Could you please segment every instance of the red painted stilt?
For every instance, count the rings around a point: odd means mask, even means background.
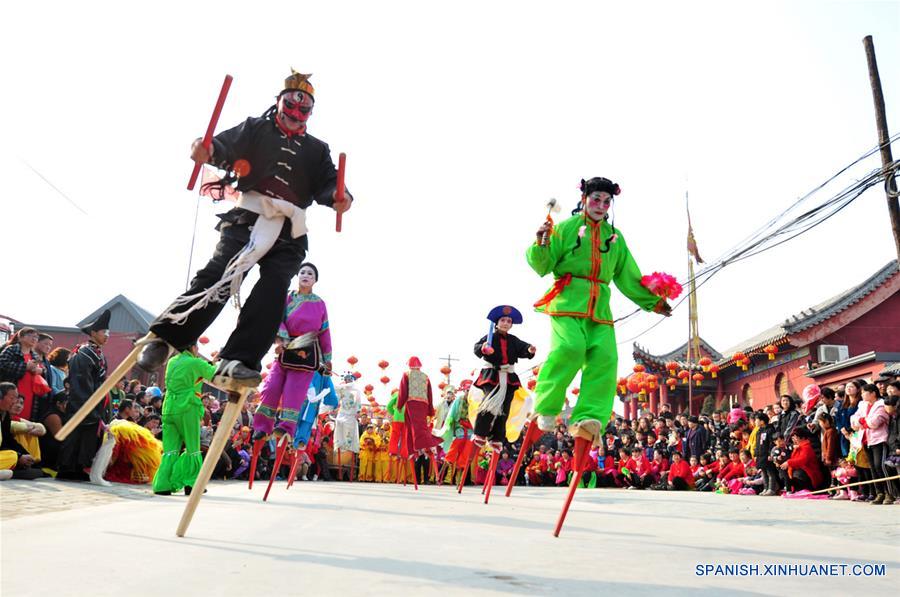
[[[558,537],[565,520],[567,513],[574,496],[576,490],[581,480],[581,474],[584,469],[584,463],[588,456],[588,451],[591,444],[590,440],[576,437],[574,451],[573,475],[570,484],[566,500],[557,522],[554,532],[554,537]]]
[[[252,448],[251,463],[250,465],[248,489],[252,489],[257,467],[258,460],[263,446],[267,439],[253,440]]]
[[[488,472],[488,476],[484,503],[488,504],[492,488],[495,482],[496,474],[496,470],[498,465],[500,454],[498,450],[495,450],[493,454],[490,466]]]
[[[300,459],[299,458],[299,451],[295,449],[291,452],[292,456],[292,462],[290,470],[288,483],[287,488],[288,489],[291,487],[295,480]]]
[[[520,450],[518,455],[510,478],[508,482],[505,495],[509,497],[515,484],[522,466],[523,460],[531,446],[539,439],[542,433],[538,427],[536,420],[530,421]]]
[[[286,434],[281,436],[277,443],[275,463],[271,472],[269,482],[265,493],[262,501],[266,501],[270,491],[279,471],[289,442]]]
[[[410,457],[408,461],[409,467],[413,482],[415,491],[418,491],[418,487],[417,478],[415,470],[414,457]]]

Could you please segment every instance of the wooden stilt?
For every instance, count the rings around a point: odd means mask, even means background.
[[[458,488],[458,493],[461,494],[467,476],[470,472],[471,465],[478,451],[480,451],[480,447],[475,445],[473,442],[468,444],[466,454],[466,464],[462,471],[462,473]]]
[[[411,477],[413,481],[415,491],[418,491],[417,475],[415,469],[415,457],[411,457],[408,461],[408,467],[411,473]]]
[[[488,477],[484,503],[488,504],[492,488],[495,482],[496,475],[496,471],[498,464],[500,455],[499,451],[495,450],[492,457],[491,464],[488,471]]]
[[[585,459],[589,456],[587,455],[591,441],[580,437],[576,437],[574,451],[573,473],[566,499],[562,510],[558,518],[554,533],[554,537],[558,537],[565,520],[567,513],[577,488],[580,483],[583,466]]]
[[[262,451],[262,448],[266,441],[265,439],[261,439],[253,441],[251,449],[252,450],[249,474],[248,489],[252,490],[253,484],[255,476],[259,457]]]
[[[353,482],[354,480],[354,470],[356,462],[356,454],[352,452],[351,453],[351,461],[349,469],[349,482]]]
[[[338,481],[343,481],[343,475],[342,456],[342,452],[339,447],[337,450],[337,456],[338,474],[337,472]]]
[[[176,532],[178,537],[184,536],[190,524],[211,476],[230,437],[232,429],[251,389],[247,388],[239,392],[229,392],[229,399],[215,435],[204,459]]]
[[[431,463],[432,474],[434,475],[435,479],[435,484],[440,486],[440,480],[439,473],[436,461],[435,454],[433,451],[429,450],[427,456]]]
[[[54,435],[58,441],[63,441],[80,424],[107,395],[115,386],[117,382],[127,374],[137,362],[139,355],[145,344],[157,338],[157,336],[151,332],[136,342],[134,348],[112,372],[108,374],[105,381],[77,411],[71,416],[63,427]]]
[[[443,484],[444,475],[448,466],[447,460],[445,459],[441,466],[438,476],[435,483],[439,486]]]
[[[291,464],[287,489],[291,487],[295,480],[300,459],[298,450],[295,449],[291,451],[292,457],[292,464]]]
[[[524,438],[507,486],[505,496],[509,497],[515,484],[528,450],[529,450],[534,443],[542,434],[535,420],[530,421]]]
[[[280,438],[277,444],[276,451],[276,456],[273,468],[270,474],[270,477],[267,488],[264,494],[263,501],[267,501],[267,498],[280,469],[288,445],[290,441],[290,437],[286,434],[283,434]]]

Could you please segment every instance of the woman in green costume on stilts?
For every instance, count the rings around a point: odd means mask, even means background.
[[[628,298],[642,309],[668,316],[672,310],[665,299],[644,287],[641,282],[642,275],[622,235],[609,220],[608,213],[614,197],[620,193],[620,186],[609,179],[597,177],[580,183],[581,201],[571,217],[554,226],[549,219],[537,231],[537,241],[526,250],[528,265],[541,277],[553,273],[555,284],[535,305],[536,310],[551,316],[551,344],[548,356],[540,369],[535,392],[535,420],[531,423],[522,448],[523,453],[543,431],[552,431],[565,400],[566,390],[578,372],[582,374],[578,401],[571,414],[569,428],[576,440],[573,470],[580,470],[591,445],[599,445],[612,410],[617,378],[617,352],[613,316],[609,306],[612,282]]]
[[[199,347],[195,344],[188,349],[175,356],[168,362],[165,378],[166,391],[162,407],[162,432],[163,454],[161,464],[153,480],[153,492],[159,495],[169,495],[184,488],[185,494],[189,495],[202,465],[202,456],[200,450],[200,430],[204,409],[200,398],[203,379],[212,379],[216,371],[216,366],[199,356]]]

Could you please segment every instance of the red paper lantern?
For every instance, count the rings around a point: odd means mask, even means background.
[[[717,379],[717,375],[720,370],[719,366],[715,364],[712,364],[709,370],[710,374],[711,372],[711,376],[713,379]]]
[[[445,365],[441,367],[440,371],[443,375],[448,376],[449,376],[452,371],[452,370],[449,366]]]
[[[389,362],[385,360],[380,360],[377,364],[379,368],[383,370],[387,368],[389,366]]]
[[[679,366],[677,362],[671,361],[666,363],[665,367],[669,374],[669,375],[674,377],[677,371]]]
[[[438,389],[441,390],[445,390],[443,389],[447,387],[447,384],[444,382],[440,382],[438,385]]]
[[[636,364],[635,366],[634,364],[633,371],[636,373],[642,373],[646,371],[646,367],[640,364]]]
[[[677,384],[677,379],[673,377],[671,377],[666,380],[666,384],[668,385],[670,389],[674,390]]]
[[[618,379],[617,385],[617,389],[619,394],[625,394],[627,390],[627,378],[622,377]]]
[[[705,378],[703,374],[698,372],[692,376],[692,378],[696,383],[697,386],[700,386],[702,382],[703,382]]]
[[[359,379],[363,376],[362,375],[360,372],[356,371],[352,373],[352,374],[355,379]]]
[[[649,391],[655,391],[658,387],[658,380],[657,376],[653,374],[649,374],[646,378],[647,383]]]
[[[386,385],[390,382],[390,378],[386,376],[383,376],[380,378],[380,382],[385,385]]]
[[[374,386],[370,384],[367,384],[364,389],[366,393],[370,393],[374,390]]]
[[[769,344],[764,348],[764,352],[768,353],[768,360],[774,360],[775,356],[778,352],[778,348],[773,344]]]
[[[690,373],[686,370],[682,370],[678,372],[678,377],[682,382],[683,383],[688,383],[689,377],[690,377]]]
[[[639,393],[641,390],[641,384],[644,383],[644,375],[641,373],[634,373],[627,378],[626,386],[629,392],[634,393]]]
[[[536,385],[536,379],[532,379],[527,382],[527,386],[528,390],[532,391],[535,389]]]
[[[704,357],[699,360],[699,363],[703,369],[703,371],[708,372],[709,370],[710,365],[712,364],[712,360],[708,357]]]
[[[750,357],[746,356],[744,356],[740,363],[741,366],[744,371],[747,371],[749,366],[751,362]]]
[[[347,361],[351,366],[351,367],[355,366],[358,362],[358,358],[354,356],[350,356],[347,360]]]

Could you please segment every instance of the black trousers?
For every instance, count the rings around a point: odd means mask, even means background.
[[[792,473],[789,482],[791,491],[795,492],[803,490],[813,490],[812,481],[805,471],[798,469],[792,470]]]
[[[222,359],[239,361],[251,369],[260,370],[262,358],[271,346],[283,317],[285,298],[293,277],[298,273],[306,252],[307,240],[304,236],[290,241],[279,238],[273,247],[258,263],[260,275],[249,296],[242,304],[236,327],[220,353]],[[213,256],[204,268],[198,271],[186,295],[206,290],[220,280],[229,262],[250,240],[249,224],[230,224],[223,228]],[[212,303],[190,314],[183,325],[157,319],[150,325],[150,330],[180,351],[195,343],[221,312],[226,303]]]
[[[487,438],[491,441],[501,442],[506,439],[506,425],[509,414],[510,405],[515,393],[519,386],[515,386],[507,385],[506,395],[504,399],[502,413],[496,416],[485,412],[480,412],[476,417],[474,428],[474,433],[479,436]],[[485,395],[489,394],[497,386],[487,385],[481,388]]]
[[[767,460],[763,462],[761,469],[763,477],[765,490],[770,490],[777,493],[780,489],[778,469],[773,462]]]
[[[887,454],[887,442],[882,443],[866,447],[871,464],[872,479],[883,479],[888,476],[884,466],[884,461]],[[876,494],[884,494],[888,493],[886,483],[882,481],[874,483]]]

